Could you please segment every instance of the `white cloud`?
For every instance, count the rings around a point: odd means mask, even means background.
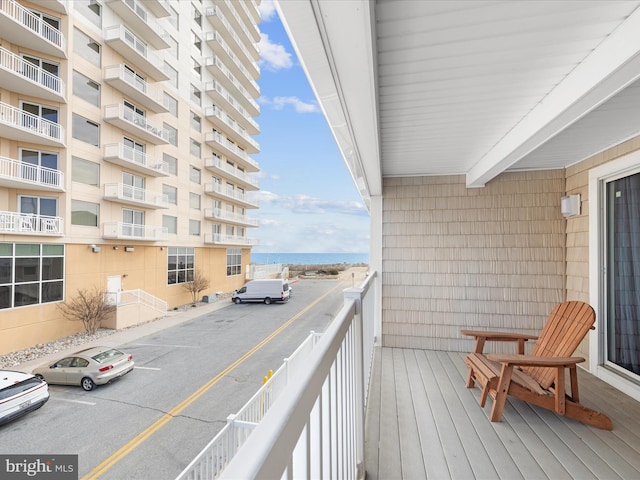
[[[258,46],[261,57],[259,64],[261,68],[272,71],[276,71],[282,69],[288,69],[292,67],[293,63],[291,54],[287,52],[284,46],[280,44],[272,43],[267,34],[261,32],[261,38]]]
[[[269,22],[275,17],[276,13],[275,5],[272,0],[262,0],[258,8],[260,13],[261,21],[265,22]]]
[[[252,202],[256,200],[262,205],[268,204],[288,210],[295,214],[325,214],[329,213],[362,216],[368,216],[368,212],[365,206],[361,202],[323,199],[302,195],[280,195],[262,190],[260,191],[250,192]]]
[[[320,108],[316,102],[306,103],[294,96],[290,96],[288,97],[274,97],[272,102],[273,106],[276,110],[281,110],[287,105],[292,105],[297,113],[316,113],[320,112]]]

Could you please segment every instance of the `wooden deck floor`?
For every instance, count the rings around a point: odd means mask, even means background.
[[[603,431],[510,398],[501,423],[491,423],[488,418],[492,400],[488,400],[484,410],[478,405],[479,388],[469,389],[465,387],[466,367],[462,353],[384,348],[376,352],[366,421],[367,425],[365,452],[367,479],[381,480],[404,479],[577,479],[581,480],[640,479],[640,403],[585,372],[579,373],[581,402],[612,417],[614,431]]]

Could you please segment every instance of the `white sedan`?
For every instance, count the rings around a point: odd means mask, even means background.
[[[41,407],[49,398],[48,386],[46,382],[39,378],[33,375],[21,372],[14,371],[0,370],[0,424],[6,423]]]

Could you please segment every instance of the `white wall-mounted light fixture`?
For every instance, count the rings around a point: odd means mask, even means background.
[[[124,252],[134,252],[134,247],[132,246],[125,246],[124,250],[126,251]]]
[[[93,244],[89,246],[92,249],[93,253],[99,253],[101,249],[101,247],[94,244]]]
[[[579,193],[574,195],[566,195],[561,198],[561,212],[564,217],[571,217],[580,215],[581,203],[581,197]]]

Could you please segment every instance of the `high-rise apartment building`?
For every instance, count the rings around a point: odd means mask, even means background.
[[[231,291],[244,283],[243,275],[254,243],[248,233],[258,222],[249,213],[258,207],[246,194],[259,188],[254,173],[260,170],[252,155],[258,153],[258,84],[259,0],[0,0],[0,354],[82,331],[82,324],[65,320],[56,305],[75,296],[79,289],[97,288],[112,295],[131,290],[166,301],[169,308],[190,302],[190,295],[183,286],[199,271],[210,282],[206,293]]]

